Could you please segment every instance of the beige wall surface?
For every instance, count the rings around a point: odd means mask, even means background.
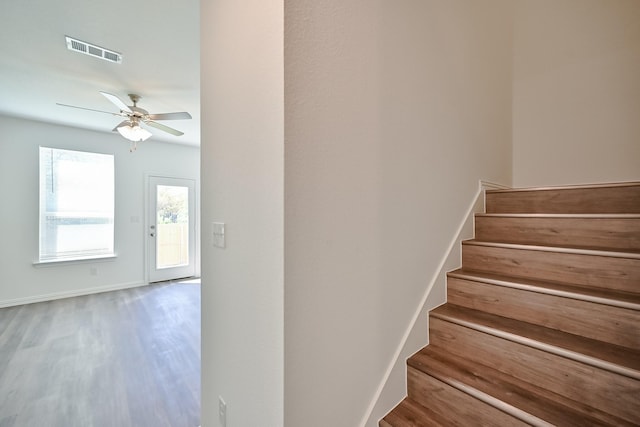
[[[341,1],[287,0],[280,2],[215,0],[202,5],[202,102],[204,123],[202,131],[203,247],[203,425],[216,425],[218,395],[227,399],[230,425],[301,426],[372,426],[404,393],[401,370],[395,368],[387,385],[383,382],[419,302],[482,179],[508,185],[527,185],[564,184],[606,180],[639,179],[638,2],[613,0],[501,0]],[[227,222],[227,249],[219,250],[207,243],[210,221]],[[444,286],[433,291],[444,301]]]
[[[509,1],[384,1],[298,0],[285,3],[285,426],[296,427],[378,425],[379,409],[367,420],[367,410],[428,283],[443,256],[481,179],[511,184],[511,19]],[[382,397],[379,407],[389,409],[407,390],[402,388]]]
[[[640,180],[640,0],[517,0],[514,21],[513,175],[515,186],[557,185],[634,180]]]
[[[283,166],[283,3],[277,0],[214,0],[201,2],[201,92],[202,230],[202,426],[218,427],[218,396],[227,403],[227,426],[232,427],[278,427],[283,425]],[[213,222],[225,223],[225,248],[213,247]]]

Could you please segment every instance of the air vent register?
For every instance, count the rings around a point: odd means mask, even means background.
[[[122,56],[121,54],[95,45],[66,36],[66,40],[67,48],[70,50],[115,63],[122,63]]]

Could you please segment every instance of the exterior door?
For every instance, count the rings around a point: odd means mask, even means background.
[[[148,276],[149,282],[164,281],[195,276],[195,180],[149,176],[149,202],[148,210],[149,214],[147,230],[148,248]]]

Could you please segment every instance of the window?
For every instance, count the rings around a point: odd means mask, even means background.
[[[114,156],[110,155],[40,147],[40,233],[39,262],[73,260],[77,259],[114,256]]]

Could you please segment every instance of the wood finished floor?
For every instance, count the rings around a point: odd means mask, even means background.
[[[108,427],[197,427],[200,423],[200,284],[157,284],[138,288],[0,309],[0,427]]]

